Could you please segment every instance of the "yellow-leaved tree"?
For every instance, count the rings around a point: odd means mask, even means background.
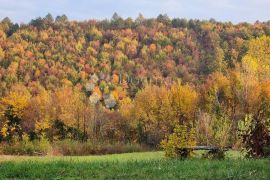
[[[172,117],[176,123],[174,127],[173,133],[169,135],[161,142],[161,146],[164,150],[166,156],[171,157],[186,157],[191,155],[192,149],[188,149],[196,145],[196,137],[194,125],[195,125],[195,114],[197,110],[198,96],[195,90],[191,86],[187,85],[183,85],[180,83],[175,83],[171,88],[169,92],[170,98],[170,102],[171,110],[173,113]]]
[[[177,153],[177,147],[190,147],[193,141],[194,130],[195,114],[197,109],[198,97],[197,93],[191,86],[187,85],[183,85],[180,83],[176,83],[169,87],[161,87],[149,85],[144,89],[138,93],[134,101],[134,119],[138,125],[137,132],[139,141],[142,142],[153,145],[157,145],[163,139],[164,139],[162,146],[165,150],[173,148]],[[189,138],[184,138],[178,137],[178,139],[169,137],[172,136],[179,135],[179,133],[173,134],[166,138],[165,137],[174,131],[177,131],[177,129],[185,130],[182,135]],[[177,146],[170,147],[172,139]],[[192,141],[187,141],[189,139]],[[180,140],[182,142],[179,144]]]
[[[264,80],[270,77],[270,37],[268,36],[264,36],[257,38],[250,41],[249,43],[247,55],[243,58],[242,64],[244,68],[249,68],[249,70],[253,73],[257,73],[258,78],[263,81]]]
[[[44,89],[42,89],[37,95],[32,97],[28,106],[25,111],[24,119],[30,123],[28,124],[34,124],[34,129],[36,133],[41,134],[42,134],[42,132],[48,129],[52,126],[53,120],[53,116],[51,108],[52,106],[52,100],[49,92]]]
[[[1,123],[0,121],[1,129],[1,133],[5,140],[10,141],[12,140],[13,136],[17,135],[21,137],[23,133],[24,132],[28,130],[22,125],[24,124],[23,119],[24,113],[29,103],[30,98],[30,94],[22,91],[11,91],[11,92],[0,100],[0,109]]]
[[[179,83],[175,83],[171,88],[169,93],[170,95],[170,103],[174,114],[174,118],[177,119],[178,123],[180,124],[184,124],[191,125],[193,122],[195,117],[195,113],[197,109],[198,97],[197,93],[196,92],[191,86],[187,85],[183,85]]]

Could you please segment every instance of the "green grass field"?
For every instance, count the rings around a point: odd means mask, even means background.
[[[0,156],[0,179],[85,179],[270,179],[270,159],[245,160],[240,154],[235,152],[228,152],[226,160],[221,161],[217,160],[210,160],[200,159],[196,157],[188,160],[171,160],[165,158],[163,152],[146,152],[144,153],[132,153],[112,155],[97,156],[55,157],[4,156]]]

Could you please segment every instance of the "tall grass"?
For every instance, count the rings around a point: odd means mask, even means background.
[[[127,153],[134,152],[140,152],[147,151],[151,150],[148,147],[137,144],[114,143],[100,142],[90,142],[92,141],[82,142],[69,140],[65,140],[63,141],[56,142],[53,144],[53,148],[54,154],[59,154],[67,156],[67,155],[72,156],[94,155],[111,154]]]
[[[117,154],[122,153],[150,151],[151,150],[149,147],[134,143],[130,144],[124,143],[116,143],[100,142],[96,142],[90,141],[84,142],[69,140],[57,141],[50,143],[47,139],[43,139],[31,141],[27,138],[23,138],[23,141],[15,141],[10,144],[0,144],[0,154],[11,155],[52,155],[77,156],[90,155],[113,154]]]

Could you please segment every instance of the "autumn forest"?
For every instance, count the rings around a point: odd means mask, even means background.
[[[170,18],[166,15],[160,15],[156,18],[145,18],[141,14],[135,19],[121,17],[115,13],[111,19],[80,21],[71,21],[64,15],[53,17],[49,14],[32,20],[26,24],[15,24],[8,17],[0,21],[0,135],[1,151],[6,154],[22,154],[47,153],[50,146],[56,154],[98,154],[131,151],[126,149],[141,151],[145,149],[164,150],[167,156],[174,157],[182,155],[178,150],[184,147],[192,147],[196,145],[213,146],[221,148],[229,147],[238,150],[245,149],[248,157],[264,157],[270,154],[270,22],[242,23],[236,24],[211,20],[193,20]],[[93,146],[98,143],[99,149],[93,149],[89,153],[84,146]],[[80,144],[81,149],[77,150],[78,146],[74,143]],[[106,146],[104,152],[100,149]]]

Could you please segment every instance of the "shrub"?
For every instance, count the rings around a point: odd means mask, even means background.
[[[175,158],[176,157],[185,158],[191,156],[192,150],[193,152],[192,147],[194,147],[196,145],[195,136],[195,132],[194,128],[189,128],[185,125],[178,125],[174,128],[174,132],[161,142],[161,146],[164,150],[167,157],[171,157]]]
[[[25,133],[22,137],[22,138],[21,142],[18,137],[14,137],[13,142],[9,144],[5,144],[2,146],[2,150],[4,154],[19,155],[43,155],[47,154],[47,153],[50,148],[51,147],[49,142],[45,137],[43,134],[40,140],[30,141],[29,136],[26,134]]]
[[[51,145],[49,141],[46,137],[45,134],[42,134],[39,140],[36,140],[33,142],[34,146],[35,154],[40,155],[44,155],[48,153],[51,149]]]
[[[17,136],[14,136],[13,140],[11,144],[7,144],[3,146],[3,153],[6,154],[20,155],[24,155],[28,154],[29,155],[33,155],[34,151],[34,146],[32,142],[30,140],[28,135],[27,134],[23,134],[21,142]]]
[[[239,124],[239,134],[245,147],[246,152],[248,157],[265,157],[270,156],[270,120],[268,117],[266,118],[259,119],[251,115],[247,115],[244,120],[240,121]]]
[[[214,146],[222,148],[221,149],[227,146],[229,146],[233,143],[230,141],[232,138],[232,134],[231,132],[232,128],[232,124],[230,119],[224,114],[218,115],[200,112],[198,122],[197,120],[196,129],[196,139],[198,144],[205,145],[209,145]]]

